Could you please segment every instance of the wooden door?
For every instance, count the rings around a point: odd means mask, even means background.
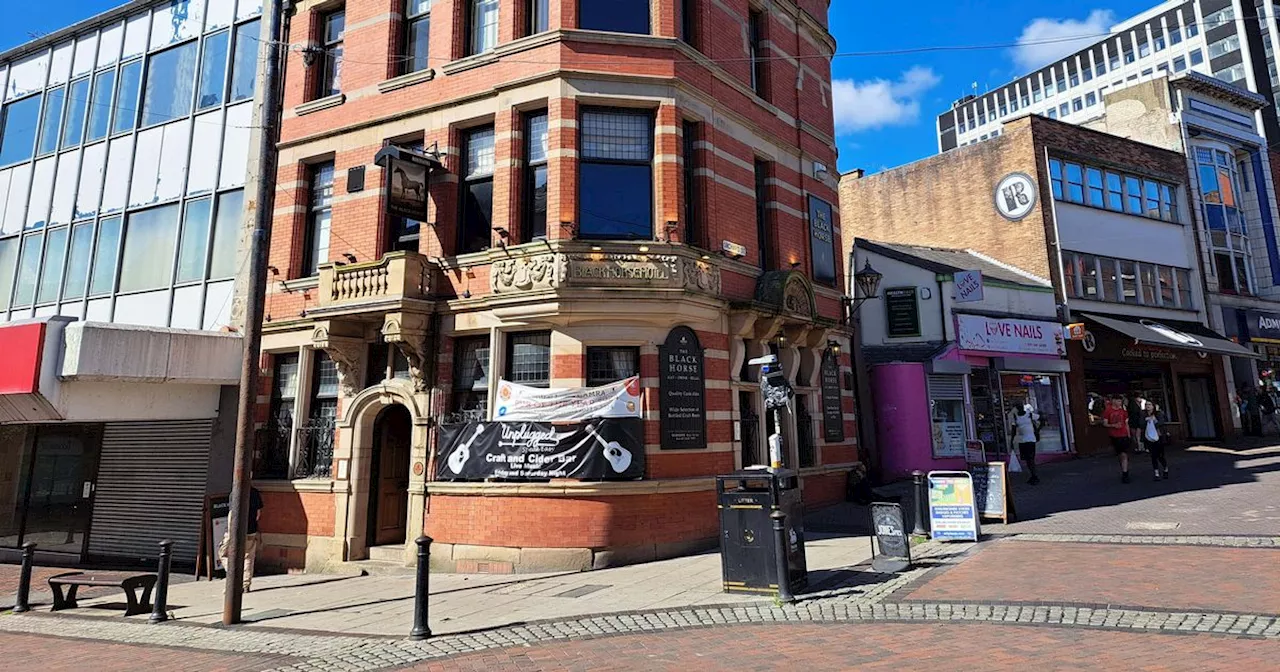
[[[380,421],[378,436],[375,485],[376,501],[375,530],[375,545],[404,543],[406,539],[410,461],[410,449],[412,425],[408,411],[402,407],[396,406],[386,410]]]

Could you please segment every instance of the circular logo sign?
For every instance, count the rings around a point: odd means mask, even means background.
[[[424,471],[424,466],[422,462],[415,462],[413,466],[413,474],[416,476],[421,476]]]
[[[997,210],[1002,216],[1011,221],[1018,221],[1026,217],[1035,206],[1037,198],[1037,192],[1034,180],[1028,174],[1016,172],[1005,176],[998,184],[994,193],[994,199]]]
[[[1081,344],[1085,351],[1091,353],[1096,350],[1096,339],[1091,331],[1085,331]]]

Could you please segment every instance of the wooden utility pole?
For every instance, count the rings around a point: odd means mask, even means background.
[[[229,625],[241,622],[243,590],[243,559],[247,533],[252,464],[255,434],[254,415],[259,377],[259,366],[267,277],[268,253],[275,188],[276,149],[280,119],[282,27],[284,6],[292,3],[287,0],[264,0],[262,18],[264,23],[258,56],[264,60],[259,81],[262,92],[256,116],[259,127],[256,172],[249,181],[257,186],[254,200],[248,204],[254,222],[249,244],[249,262],[244,321],[244,347],[238,397],[238,416],[229,517],[229,538],[224,596],[223,624]]]

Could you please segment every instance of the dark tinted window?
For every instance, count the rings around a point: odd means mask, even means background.
[[[650,33],[650,0],[611,0],[604,2],[597,0],[579,0],[579,27],[584,29],[643,34]]]

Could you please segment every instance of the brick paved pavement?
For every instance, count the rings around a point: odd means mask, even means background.
[[[234,654],[188,649],[120,644],[80,640],[68,640],[43,636],[6,633],[0,635],[0,650],[5,668],[12,670],[38,670],[50,672],[133,672],[146,669],[169,672],[204,672],[212,670],[250,672],[291,664],[293,659],[278,655],[262,655]]]
[[[1271,668],[1280,652],[1280,642],[1204,635],[1182,636],[1005,625],[862,623],[852,624],[765,625],[708,628],[665,633],[618,636],[528,648],[503,649],[422,664],[410,669],[425,672],[499,672],[531,670],[764,670],[799,668],[811,671],[840,670],[911,670],[930,666],[958,670],[1081,670],[1255,670]]]
[[[1280,575],[1262,569],[1280,566],[1280,549],[1185,546],[1125,546],[1097,544],[1002,541],[987,545],[963,563],[935,576],[908,594],[911,599],[951,602],[957,601],[1100,604],[1136,606],[1174,610],[1213,610],[1280,615]]]

